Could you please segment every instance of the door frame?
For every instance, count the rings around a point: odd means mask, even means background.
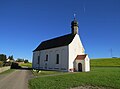
[[[81,72],[82,72],[82,63],[78,63],[78,71]]]

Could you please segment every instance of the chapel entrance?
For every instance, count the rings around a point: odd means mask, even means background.
[[[82,72],[82,64],[80,63],[78,63],[78,71],[81,72]]]

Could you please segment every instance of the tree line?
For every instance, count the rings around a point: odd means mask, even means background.
[[[16,60],[15,61],[13,55],[7,57],[5,54],[0,54],[0,67],[5,66],[9,66],[13,63],[11,62],[22,62],[27,63],[30,62],[26,59],[23,59],[19,58]]]
[[[8,56],[8,59],[7,56],[4,54],[0,54],[0,61],[6,62],[8,60],[6,59],[13,60],[14,60],[13,55],[12,56]]]

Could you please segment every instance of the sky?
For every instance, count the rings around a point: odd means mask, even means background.
[[[13,55],[15,59],[20,58],[22,58],[27,59],[31,61],[32,59],[32,52],[42,41],[46,40],[60,36],[71,33],[71,22],[74,18],[74,14],[76,14],[76,18],[79,24],[79,34],[86,52],[89,56],[91,58],[107,58],[112,56],[115,57],[120,57],[120,0],[0,0],[0,54]]]

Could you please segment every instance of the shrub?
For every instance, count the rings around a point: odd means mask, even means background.
[[[0,62],[0,67],[4,66],[3,65],[3,62],[1,60]]]
[[[4,62],[4,65],[2,66],[11,66],[12,63],[10,62]]]
[[[28,60],[24,60],[24,63],[28,63]]]
[[[21,68],[18,63],[12,62],[11,67],[11,69],[17,69]]]

